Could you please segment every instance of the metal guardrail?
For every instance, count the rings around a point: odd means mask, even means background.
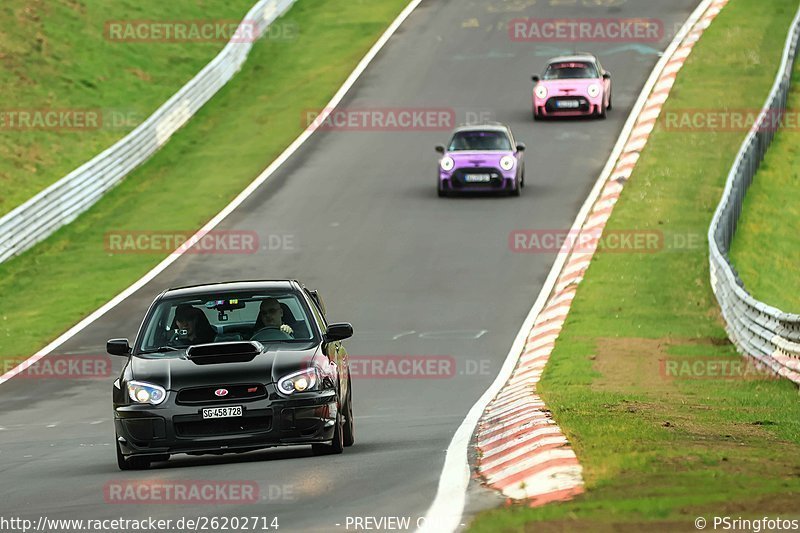
[[[283,14],[297,0],[259,0],[244,17],[236,37],[232,38],[219,54],[164,104],[129,134],[101,153],[7,214],[0,219],[0,262],[19,254],[44,239],[88,209],[106,193],[151,156],[239,71],[246,60],[256,37],[262,37],[272,22]],[[254,39],[242,39],[241,35],[253,35]]]
[[[792,23],[783,54],[782,62],[770,93],[753,129],[748,134],[729,173],[722,198],[712,219],[708,234],[711,286],[722,310],[729,337],[741,353],[755,358],[778,374],[800,385],[800,314],[787,313],[756,300],[747,292],[728,255],[741,213],[744,197],[775,135],[775,121],[784,114],[800,36],[800,10]]]

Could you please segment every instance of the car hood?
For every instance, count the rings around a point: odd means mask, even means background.
[[[579,93],[585,93],[589,86],[593,84],[602,84],[600,79],[585,78],[587,79],[572,79],[550,80],[543,80],[539,82],[547,88],[550,94],[559,95],[563,95]]]
[[[185,353],[174,352],[132,357],[129,368],[130,379],[157,384],[168,390],[178,390],[188,387],[212,386],[217,384],[258,383],[276,382],[279,378],[296,371],[306,369],[315,362],[321,365],[320,361],[325,358],[317,344],[292,345],[289,349],[284,345],[274,343],[264,346],[257,343],[222,343],[228,346],[234,344],[255,345],[253,352],[243,357],[224,355],[213,355],[213,352],[223,352],[222,348],[215,350],[215,345],[202,345],[206,353],[203,361]]]
[[[446,154],[453,159],[455,163],[455,168],[483,167],[487,166],[498,167],[501,158],[505,156],[514,156],[514,152],[510,151],[457,151]]]

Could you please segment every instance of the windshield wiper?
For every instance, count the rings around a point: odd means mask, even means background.
[[[159,352],[170,351],[180,351],[186,349],[184,348],[180,348],[172,346],[163,346],[161,347],[144,351],[140,351],[141,354],[150,354]]]

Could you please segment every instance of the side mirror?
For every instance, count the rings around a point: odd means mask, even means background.
[[[611,74],[608,72],[604,72],[602,76],[604,80],[610,80],[611,78]]]
[[[531,76],[531,78],[534,83],[536,83],[540,81],[540,77],[538,75],[535,75]]]
[[[335,323],[328,326],[327,332],[325,335],[325,341],[329,342],[340,341],[352,337],[353,333],[353,326],[349,323]]]
[[[112,339],[107,341],[106,350],[110,355],[127,356],[131,354],[131,348],[129,344],[128,339]]]
[[[516,147],[517,151],[523,151],[526,149],[526,145],[523,143],[518,143]]]
[[[435,150],[437,151],[435,152],[442,153],[442,155],[445,151],[445,147],[442,145],[436,145]]]

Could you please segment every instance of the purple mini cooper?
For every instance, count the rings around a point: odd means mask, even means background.
[[[518,197],[523,186],[525,174],[523,156],[525,145],[521,143],[516,143],[509,127],[502,124],[491,125],[463,126],[455,130],[447,147],[440,145],[435,148],[442,155],[439,161],[437,190],[440,197],[457,192],[502,192]]]

